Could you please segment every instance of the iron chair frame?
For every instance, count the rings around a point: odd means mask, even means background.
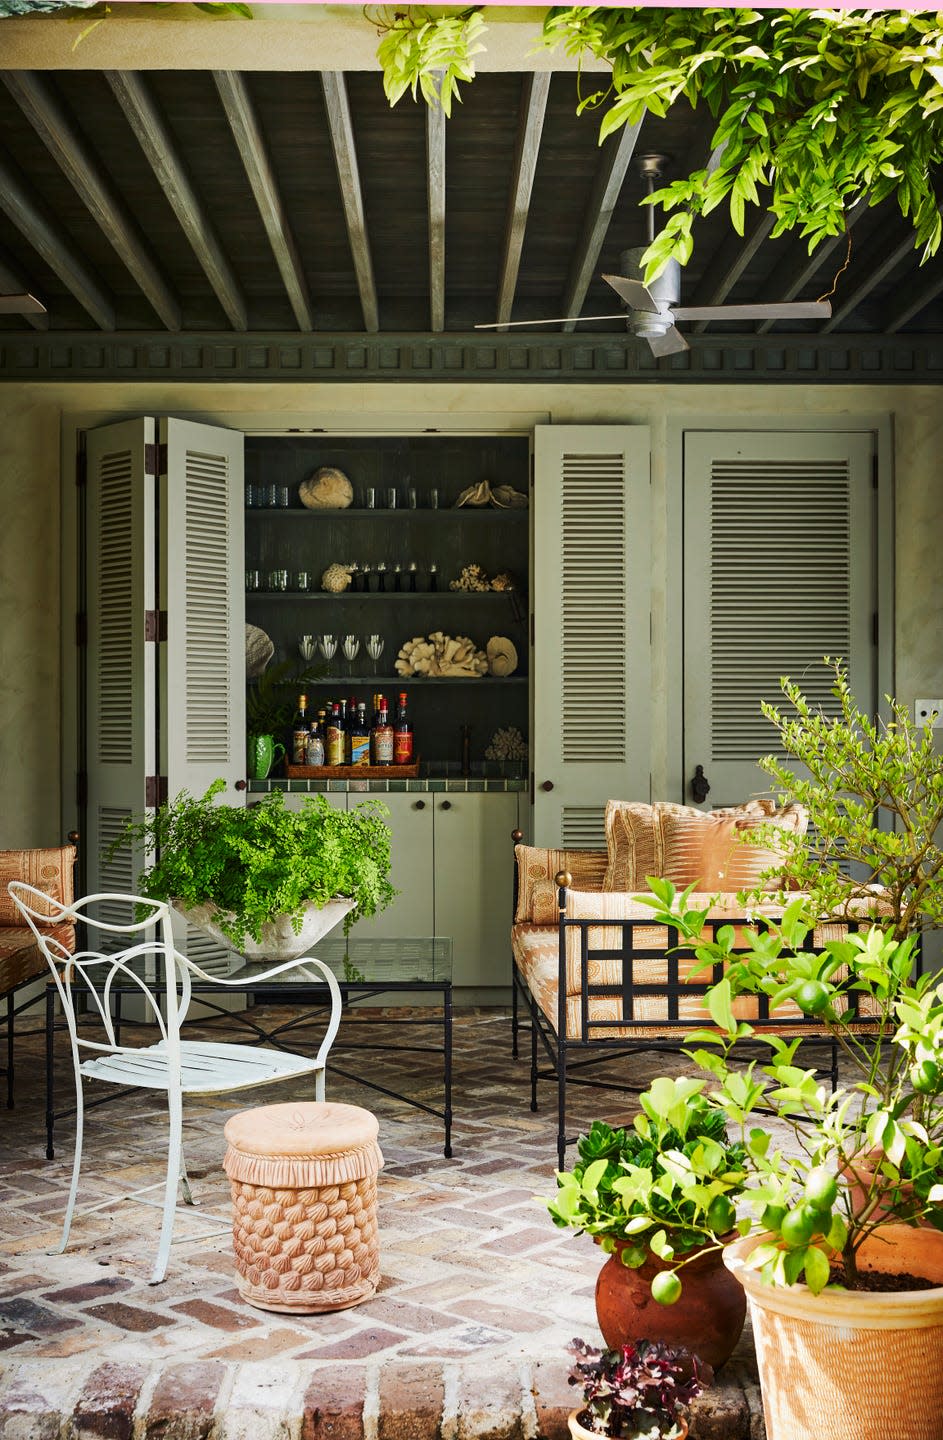
[[[320,1047],[314,1058],[252,1045],[227,1045],[182,1040],[180,1032],[192,999],[191,977],[226,989],[230,981],[208,974],[174,947],[170,907],[165,902],[128,894],[100,893],[63,905],[26,883],[14,881],[7,888],[49,964],[70,1037],[76,1097],[76,1139],[70,1190],[60,1243],[51,1253],[62,1253],[67,1246],[77,1198],[84,1136],[84,1080],[92,1079],[127,1088],[141,1087],[165,1092],[168,1106],[168,1156],[158,1253],[149,1283],[159,1284],[167,1273],[179,1183],[186,1204],[193,1204],[183,1152],[182,1119],[184,1094],[217,1094],[314,1074],[316,1101],[324,1101],[326,1060],[340,1024],[342,1004],[338,983],[326,964],[314,957],[301,957],[274,966],[257,978],[264,980],[294,968],[305,978],[328,986],[332,1007]],[[155,1045],[123,1045],[117,1033],[111,1004],[116,986],[137,990],[161,1038]],[[156,930],[157,938],[143,938],[127,948],[104,952],[78,949],[72,954],[37,926],[67,920],[105,936],[143,936]],[[74,1001],[80,994],[107,1038],[102,1042],[79,1035]],[[130,905],[142,919],[119,924],[89,916],[89,906],[115,904]],[[153,958],[163,978],[156,995],[134,966]],[[87,1213],[114,1202],[107,1200],[82,1212]],[[92,1052],[97,1058],[82,1060],[82,1052]]]

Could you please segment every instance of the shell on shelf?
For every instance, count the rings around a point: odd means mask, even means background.
[[[455,503],[456,508],[465,506],[482,507],[490,504],[492,494],[490,485],[488,481],[482,481],[477,484],[468,487],[460,493]]]
[[[263,673],[274,654],[274,643],[265,631],[256,626],[246,623],[245,628],[246,672],[247,679],[255,679]]]
[[[353,486],[342,470],[332,466],[321,466],[299,485],[299,497],[304,507],[318,509],[341,509],[350,507],[353,500]]]
[[[497,729],[484,753],[485,760],[526,760],[528,751],[526,741],[518,728],[514,726]]]
[[[458,579],[450,582],[450,589],[454,591],[468,591],[481,592],[491,590],[491,585],[485,572],[479,564],[473,563],[464,566]]]
[[[516,490],[510,485],[495,486],[491,492],[490,503],[498,508],[527,508],[529,503],[528,496],[524,493]]]
[[[395,664],[396,673],[403,676],[422,675],[433,677],[478,678],[488,672],[488,660],[486,654],[475,646],[473,641],[464,636],[452,637],[437,630],[428,636],[416,636],[406,642],[400,649]]]
[[[321,590],[337,594],[344,592],[350,585],[352,577],[350,567],[335,562],[323,572],[321,579]]]
[[[508,676],[516,670],[518,663],[518,656],[516,648],[512,641],[507,637],[501,636],[492,636],[487,643],[486,650],[490,673],[495,676]]]

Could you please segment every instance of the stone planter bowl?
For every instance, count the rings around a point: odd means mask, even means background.
[[[215,924],[215,918],[219,913],[218,908],[212,903],[190,908],[186,908],[176,903],[174,907],[190,923],[224,946],[235,949],[250,961],[264,960],[273,963],[286,962],[306,955],[315,944],[335,927],[355,907],[352,899],[340,897],[330,901],[321,909],[313,905],[305,912],[300,929],[296,934],[289,916],[283,915],[262,926],[261,940],[257,942],[246,934],[237,945]]]

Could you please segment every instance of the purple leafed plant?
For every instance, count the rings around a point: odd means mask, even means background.
[[[576,1359],[568,1383],[582,1387],[583,1401],[579,1414],[580,1423],[595,1433],[627,1440],[673,1440],[684,1433],[679,1420],[679,1411],[714,1381],[712,1369],[685,1349],[643,1339],[625,1344],[618,1350],[599,1350],[575,1338],[567,1348]]]

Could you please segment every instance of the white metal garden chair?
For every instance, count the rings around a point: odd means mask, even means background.
[[[76,1141],[72,1180],[61,1240],[54,1254],[66,1249],[77,1196],[84,1131],[83,1080],[91,1079],[125,1087],[143,1087],[166,1092],[169,1118],[168,1158],[158,1254],[150,1282],[155,1285],[165,1278],[172,1238],[178,1182],[186,1204],[193,1204],[184,1161],[182,1142],[182,1097],[191,1094],[214,1094],[311,1074],[315,1077],[315,1100],[324,1101],[326,1060],[340,1023],[342,1003],[339,987],[331,971],[317,958],[304,957],[274,966],[255,978],[263,982],[289,969],[298,969],[301,978],[327,984],[331,1005],[325,1036],[314,1058],[252,1045],[181,1040],[181,1027],[191,1002],[191,976],[225,987],[230,981],[207,974],[174,948],[170,908],[166,903],[129,895],[97,894],[64,905],[24,882],[11,882],[7,888],[51,967],[71,1040],[76,1094]],[[160,1038],[155,1044],[131,1045],[120,1043],[110,1005],[117,986],[134,991],[143,1001],[146,1019],[156,1025]],[[40,928],[67,922],[85,924],[89,934],[100,933],[106,946],[120,939],[135,941],[126,948],[70,952]],[[129,914],[143,914],[144,918],[119,925],[92,916],[90,908],[127,906]],[[78,1032],[75,1000],[81,994],[95,1025],[96,1040]],[[157,993],[150,987],[161,982]]]

